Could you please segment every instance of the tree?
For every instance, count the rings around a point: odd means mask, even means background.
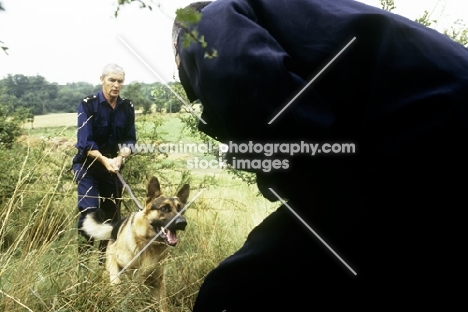
[[[51,103],[51,111],[56,112],[69,112],[67,113],[76,112],[78,105],[78,103],[85,97],[93,94],[97,92],[99,88],[87,82],[75,82],[73,83],[68,83],[65,85],[58,86],[58,90],[56,99]]]
[[[168,112],[174,113],[180,111],[184,103],[189,103],[184,90],[182,86],[179,82],[171,82],[166,85],[159,83],[155,83],[152,89],[151,93],[153,97],[154,102],[156,106],[156,112],[162,112],[164,108]]]
[[[161,83],[156,83],[152,89],[151,92],[152,97],[156,107],[156,112],[162,112],[166,104],[169,100],[171,91],[169,90],[167,86]],[[167,85],[170,87],[171,84]]]
[[[137,83],[133,83],[125,86],[122,90],[122,96],[131,100],[134,105],[138,105],[137,106],[142,108],[143,113],[146,114],[150,112],[152,104],[151,100],[144,95],[142,89],[142,84],[138,82]]]
[[[65,85],[59,86],[56,99],[51,103],[51,110],[54,112],[67,112],[69,113],[76,112],[79,102],[86,96],[93,94],[94,85],[84,82],[79,82],[77,83],[68,83]]]
[[[17,105],[17,100],[15,96],[8,94],[5,93],[0,91],[0,107],[4,110],[6,114],[11,114],[15,112],[19,107],[15,106]]]
[[[33,76],[26,76],[19,74],[15,75],[8,75],[5,79],[0,80],[0,84],[2,88],[3,97],[8,96],[14,97],[13,105],[11,105],[7,108],[11,111],[16,111],[16,109],[21,107],[30,109],[35,115],[44,114],[49,112],[53,112],[53,104],[58,92],[58,86],[56,83],[50,84],[44,77],[39,75]]]
[[[4,80],[3,85],[6,86],[6,92],[9,94],[13,95],[17,98],[21,98],[27,90],[27,87],[29,83],[29,79],[27,76],[20,74],[13,75],[9,74]]]
[[[0,148],[11,148],[13,144],[22,132],[22,125],[27,118],[29,112],[25,109],[22,109],[12,114],[7,111],[4,107],[0,105]]]

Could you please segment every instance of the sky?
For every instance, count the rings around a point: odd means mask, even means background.
[[[100,84],[99,78],[103,67],[109,63],[116,63],[123,67],[126,73],[126,84],[135,81],[151,83],[161,80],[173,81],[174,61],[171,42],[171,31],[176,8],[183,7],[193,1],[183,0],[162,0],[158,9],[156,0],[152,11],[141,8],[135,3],[121,7],[118,17],[114,18],[114,12],[117,6],[117,0],[0,0],[6,10],[0,13],[0,39],[8,48],[8,56],[0,50],[0,78],[4,78],[7,74],[22,74],[28,76],[42,75],[49,82],[64,83],[83,81],[95,84]]]
[[[103,66],[109,63],[116,63],[123,67],[126,73],[126,83],[137,82],[149,83],[158,82],[171,82],[175,68],[171,39],[171,29],[176,9],[187,5],[194,0],[152,0],[153,10],[143,9],[136,3],[121,7],[118,17],[114,18],[114,12],[117,6],[117,0],[0,0],[6,10],[0,13],[0,39],[8,48],[8,56],[0,50],[0,79],[10,74],[22,74],[28,76],[42,75],[50,83],[66,84],[72,82],[83,81],[100,85],[99,78]],[[456,19],[463,19],[468,26],[468,0],[395,0],[396,9],[392,12],[414,19],[420,17],[426,9],[431,13],[431,18],[439,20],[439,29],[450,27]],[[359,0],[367,4],[380,7],[380,0]]]

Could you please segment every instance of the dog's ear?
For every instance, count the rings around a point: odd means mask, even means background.
[[[155,176],[152,176],[148,182],[147,187],[146,202],[147,204],[154,199],[160,196],[161,195],[160,184],[158,180]]]
[[[183,204],[186,204],[188,198],[190,193],[190,185],[188,184],[184,184],[178,192],[177,195],[176,195]]]

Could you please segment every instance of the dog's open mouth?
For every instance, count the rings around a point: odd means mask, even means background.
[[[162,238],[167,245],[174,246],[178,243],[178,239],[177,236],[176,231],[172,231],[169,229],[165,229],[162,227],[161,226],[159,233],[159,237]]]
[[[182,217],[178,217],[170,226],[163,226],[166,222],[154,222],[151,224],[156,232],[159,234],[157,240],[166,244],[170,246],[175,246],[179,241],[177,237],[177,231],[184,231],[187,224],[186,220]]]

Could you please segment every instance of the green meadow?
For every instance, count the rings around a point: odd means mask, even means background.
[[[156,304],[148,294],[148,290],[136,280],[125,280],[124,287],[110,288],[105,269],[99,264],[97,251],[91,253],[86,266],[78,266],[76,221],[78,217],[76,187],[70,167],[72,158],[76,150],[74,146],[76,137],[76,114],[56,114],[35,117],[33,124],[24,124],[24,134],[11,149],[0,151],[0,311],[156,311]],[[140,203],[144,201],[146,181],[153,175],[158,176],[164,193],[173,195],[184,182],[192,185],[189,200],[198,196],[185,213],[188,225],[185,231],[178,234],[180,240],[177,246],[170,249],[166,277],[168,302],[171,311],[190,311],[205,275],[220,262],[241,247],[249,232],[277,207],[278,203],[271,203],[259,195],[256,186],[248,184],[225,169],[217,168],[189,168],[186,161],[195,159],[216,160],[216,156],[208,155],[199,151],[191,153],[154,151],[137,153],[131,156],[121,173]],[[137,133],[140,142],[159,144],[164,143],[201,143],[200,138],[186,129],[178,114],[164,115],[137,115]],[[125,190],[121,209],[124,217],[139,208]]]

